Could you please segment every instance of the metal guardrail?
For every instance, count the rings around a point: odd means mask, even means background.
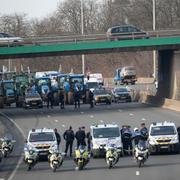
[[[39,37],[33,37],[23,38],[24,41],[22,42],[14,42],[16,43],[8,42],[3,42],[3,45],[0,41],[0,48],[2,45],[7,47],[25,45],[29,45],[54,44],[60,44],[73,43],[84,42],[109,41],[107,34],[101,33],[103,34],[94,34],[76,35],[57,36]],[[180,36],[180,29],[176,30],[168,30],[150,31],[145,32],[147,33],[149,38],[169,37],[173,37]],[[117,33],[116,35],[116,38],[124,40],[126,39],[131,40],[143,38],[143,35],[135,33],[130,34],[132,35],[128,35],[125,33],[121,33],[119,37]]]

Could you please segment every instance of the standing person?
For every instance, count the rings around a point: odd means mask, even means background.
[[[58,148],[59,150],[59,146],[61,141],[61,137],[56,128],[54,130],[57,142]]]
[[[146,123],[141,123],[140,127],[141,126],[140,131],[141,135],[145,138],[143,139],[146,140],[148,139],[148,130],[145,124]]]
[[[63,136],[66,142],[66,146],[65,151],[66,155],[64,156],[67,156],[67,152],[69,147],[70,147],[70,158],[72,155],[72,149],[74,138],[74,133],[71,126],[70,125],[69,129],[64,132]]]
[[[130,126],[126,125],[124,126],[122,126],[122,130],[121,131],[122,135],[122,139],[124,150],[124,154],[128,155],[131,154],[132,154],[132,132],[130,128]]]
[[[77,105],[79,109],[80,107],[80,92],[79,91],[76,91],[75,90],[74,95],[75,108],[77,108]]]
[[[51,108],[53,108],[54,98],[52,90],[50,90],[47,95],[47,108],[49,108],[49,103],[51,106]]]
[[[93,101],[94,95],[92,91],[89,91],[89,98],[90,108],[93,108],[94,106]]]
[[[88,151],[91,151],[91,140],[92,138],[90,132],[88,132],[86,136],[87,139]]]
[[[75,135],[77,142],[77,148],[81,145],[85,146],[86,145],[85,140],[86,137],[85,132],[86,131],[82,130],[84,129],[79,127],[79,129],[76,133]]]
[[[68,94],[70,91],[70,84],[68,78],[65,78],[65,81],[63,85],[65,92],[65,103],[68,104]]]
[[[60,89],[59,99],[60,101],[60,108],[63,109],[64,109],[64,90],[62,89]]]

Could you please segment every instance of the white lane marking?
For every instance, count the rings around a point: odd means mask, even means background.
[[[120,110],[119,108],[118,112],[122,112],[121,108]]]
[[[90,115],[90,118],[94,118],[94,116],[92,115]]]
[[[0,180],[4,180],[4,178],[0,178]]]
[[[49,118],[52,116],[48,115],[46,116]]]
[[[105,121],[101,120],[99,121],[102,123]]]
[[[21,155],[16,166],[13,171],[10,175],[8,179],[6,180],[12,180],[17,172],[20,166],[23,161],[23,158],[22,153]],[[4,113],[0,113],[0,114],[6,118],[10,121],[12,122],[10,123],[13,123],[20,132],[25,140],[25,133],[24,132],[16,122],[5,114]]]
[[[82,114],[84,114],[84,112],[79,112]]]
[[[128,114],[131,116],[134,116],[134,114],[132,113]]]
[[[145,120],[147,119],[143,118],[140,120],[147,121]]]
[[[65,128],[66,127],[63,123],[62,126],[63,127]]]
[[[136,171],[136,175],[139,176],[140,175],[140,171]]]
[[[58,120],[54,120],[56,122],[60,122]]]

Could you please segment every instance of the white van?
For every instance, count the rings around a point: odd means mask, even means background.
[[[104,85],[104,81],[103,77],[101,73],[96,73],[92,74],[89,74],[89,81],[91,78],[95,78],[97,80],[98,84],[103,85]]]
[[[123,148],[121,137],[120,128],[117,126],[119,125],[109,124],[102,124],[100,125],[90,126],[91,131],[91,136],[92,140],[91,143],[91,148],[93,156],[94,157],[104,156],[106,151],[105,148],[108,144],[114,144],[120,151],[122,156],[123,150],[122,152]]]

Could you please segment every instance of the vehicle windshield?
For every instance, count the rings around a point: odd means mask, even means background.
[[[14,83],[12,82],[7,82],[9,83],[4,83],[4,88],[7,89],[14,89]]]
[[[114,127],[110,128],[103,128],[93,129],[93,137],[96,138],[106,138],[119,137],[120,135],[119,128],[117,127]]]
[[[97,95],[110,94],[106,91],[108,90],[102,89],[98,89],[100,90],[96,90],[95,89],[94,94]]]
[[[50,83],[50,79],[41,79],[39,80],[38,81],[38,86],[45,85],[49,84]]]
[[[96,82],[87,82],[87,84],[86,84],[88,89],[93,88],[98,88],[98,83]]]
[[[77,82],[81,84],[83,84],[83,79],[85,78],[81,77],[74,77],[70,78],[72,83],[76,83]]]
[[[16,82],[28,82],[28,77],[26,76],[17,76],[16,78]]]
[[[51,141],[55,141],[55,138],[52,132],[42,132],[40,133],[31,133],[29,138],[29,142],[36,142]]]
[[[119,89],[115,89],[115,91],[116,93],[121,92],[127,92],[129,91],[125,88],[117,88]]]
[[[174,126],[159,126],[155,127],[152,127],[150,135],[151,134],[152,136],[165,135],[172,135],[176,134],[176,132]]]
[[[132,71],[136,70],[135,69],[134,67],[128,67],[126,68],[125,69],[125,70]]]
[[[29,97],[33,98],[32,97],[40,98],[40,96],[38,92],[30,92],[26,93],[26,95],[27,99]]]

